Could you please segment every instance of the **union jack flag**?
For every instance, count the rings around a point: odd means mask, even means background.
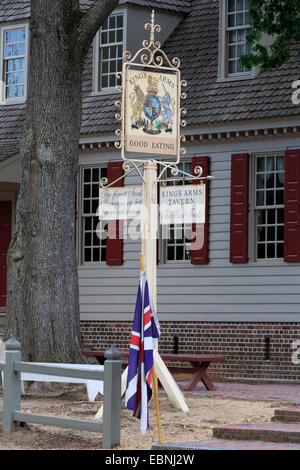
[[[142,435],[144,435],[149,426],[148,407],[148,403],[152,395],[152,385],[151,370],[153,366],[153,351],[156,343],[160,335],[160,328],[149,289],[146,274],[141,273],[137,297],[131,338],[128,367],[128,371],[127,384],[125,398],[125,407],[133,411],[133,415],[141,420],[140,427]]]

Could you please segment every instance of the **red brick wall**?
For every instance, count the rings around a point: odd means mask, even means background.
[[[160,322],[161,330],[161,336],[159,342],[159,352],[164,353],[173,353],[176,340],[174,338],[178,337],[178,354],[195,354],[224,355],[227,359],[226,363],[211,365],[209,370],[212,376],[225,380],[235,380],[278,381],[294,383],[300,383],[300,365],[292,364],[292,342],[300,337],[300,323],[279,323],[227,322]],[[92,321],[81,323],[82,342],[86,349],[105,349],[114,344],[120,349],[128,350],[132,323],[128,322],[103,322]],[[267,345],[265,337],[270,337],[269,344],[269,358],[267,358]]]

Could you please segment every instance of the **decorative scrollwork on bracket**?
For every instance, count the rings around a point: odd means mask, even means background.
[[[196,166],[194,169],[194,174],[200,177],[202,176],[203,172],[203,170],[201,166]]]
[[[122,140],[120,141],[115,142],[115,144],[114,144],[117,149],[121,149],[123,145]],[[120,138],[121,136],[122,138],[122,131],[121,129],[117,129],[116,131],[115,129],[115,135]]]
[[[171,173],[173,176],[177,176],[179,172],[177,165],[174,165],[171,169]]]
[[[108,178],[106,177],[104,177],[100,179],[100,186],[103,187],[107,186],[108,182]]]

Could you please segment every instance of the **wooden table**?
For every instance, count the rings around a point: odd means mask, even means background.
[[[159,354],[164,362],[189,362],[193,366],[188,368],[180,366],[174,367],[168,367],[169,371],[191,374],[193,375],[183,390],[186,391],[193,391],[200,380],[201,380],[207,390],[212,391],[215,389],[212,381],[207,372],[209,365],[213,362],[225,362],[227,358],[220,356],[185,355],[177,354]],[[104,351],[98,350],[83,350],[82,355],[89,357],[95,357],[99,364],[104,365]],[[129,353],[128,351],[122,351],[122,359],[128,361]]]

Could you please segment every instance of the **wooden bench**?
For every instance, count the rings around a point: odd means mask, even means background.
[[[159,354],[164,362],[189,362],[192,367],[187,368],[179,366],[177,367],[168,367],[171,372],[191,373],[192,377],[184,388],[184,391],[190,391],[194,390],[197,384],[201,380],[208,391],[214,390],[214,386],[212,381],[207,372],[210,363],[215,362],[222,362],[226,361],[226,357],[216,356],[186,355],[175,354]],[[84,356],[96,358],[99,364],[104,365],[104,351],[94,350],[83,350],[82,353]],[[122,360],[128,362],[129,351],[122,351]]]

